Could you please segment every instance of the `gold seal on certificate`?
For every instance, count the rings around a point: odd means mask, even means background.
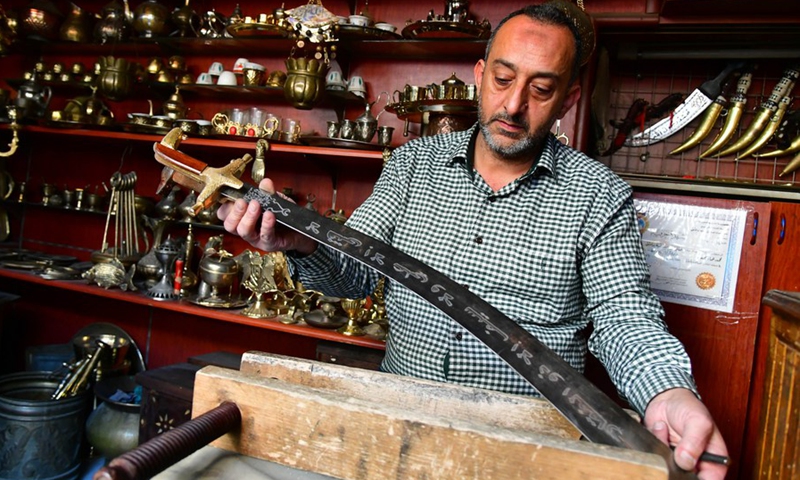
[[[699,274],[696,278],[696,283],[698,287],[704,290],[708,290],[714,287],[716,283],[716,278],[712,273],[704,272]]]

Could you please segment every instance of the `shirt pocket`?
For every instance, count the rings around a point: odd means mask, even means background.
[[[514,279],[509,278],[510,285],[516,288],[516,293],[519,297],[516,308],[520,309],[518,313],[524,318],[534,313],[541,319],[541,315],[552,316],[553,320],[574,314],[580,298],[580,282],[577,270],[577,261],[575,255],[564,249],[520,246],[510,246],[509,253],[511,264],[517,273]]]

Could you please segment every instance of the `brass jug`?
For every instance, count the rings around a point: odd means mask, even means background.
[[[134,14],[133,27],[140,37],[148,38],[165,36],[169,34],[169,27],[170,13],[166,7],[155,0],[146,0],[135,9]]]
[[[101,19],[95,24],[94,31],[94,40],[100,44],[124,42],[130,35],[130,24],[129,19],[130,13],[127,2],[124,3],[119,0],[113,0],[104,6],[100,14]]]
[[[200,24],[200,16],[189,6],[190,0],[185,0],[184,6],[175,8],[171,14],[171,20],[177,28],[179,36],[184,37],[191,35],[192,36],[200,36],[197,34]]]
[[[71,9],[61,26],[59,32],[59,38],[65,41],[81,43],[88,43],[92,37],[92,23],[94,19],[92,15],[84,10],[74,3],[70,3]]]

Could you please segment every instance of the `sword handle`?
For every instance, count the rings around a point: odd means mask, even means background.
[[[713,79],[705,82],[698,88],[707,98],[715,98],[720,95],[722,89],[722,85],[726,78],[734,72],[743,68],[747,63],[743,61],[736,61],[728,64],[724,70]]]

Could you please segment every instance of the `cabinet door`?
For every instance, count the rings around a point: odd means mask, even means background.
[[[771,212],[770,233],[762,293],[766,294],[769,290],[780,290],[792,292],[800,292],[800,270],[796,267],[800,242],[800,204],[783,202],[771,202]],[[749,472],[754,472],[754,460],[756,444],[760,433],[759,418],[764,399],[763,394],[767,353],[769,345],[771,310],[763,307],[760,312],[760,319],[756,345],[746,432],[746,437],[741,478],[756,478]]]
[[[692,361],[693,373],[702,398],[718,425],[726,442],[733,464],[729,478],[736,478],[738,469],[743,462],[742,451],[755,349],[759,320],[759,313],[770,222],[770,203],[655,194],[636,194],[636,198],[725,209],[745,209],[748,213],[735,296],[733,313],[728,313],[664,302],[667,323],[671,332],[682,341]]]

